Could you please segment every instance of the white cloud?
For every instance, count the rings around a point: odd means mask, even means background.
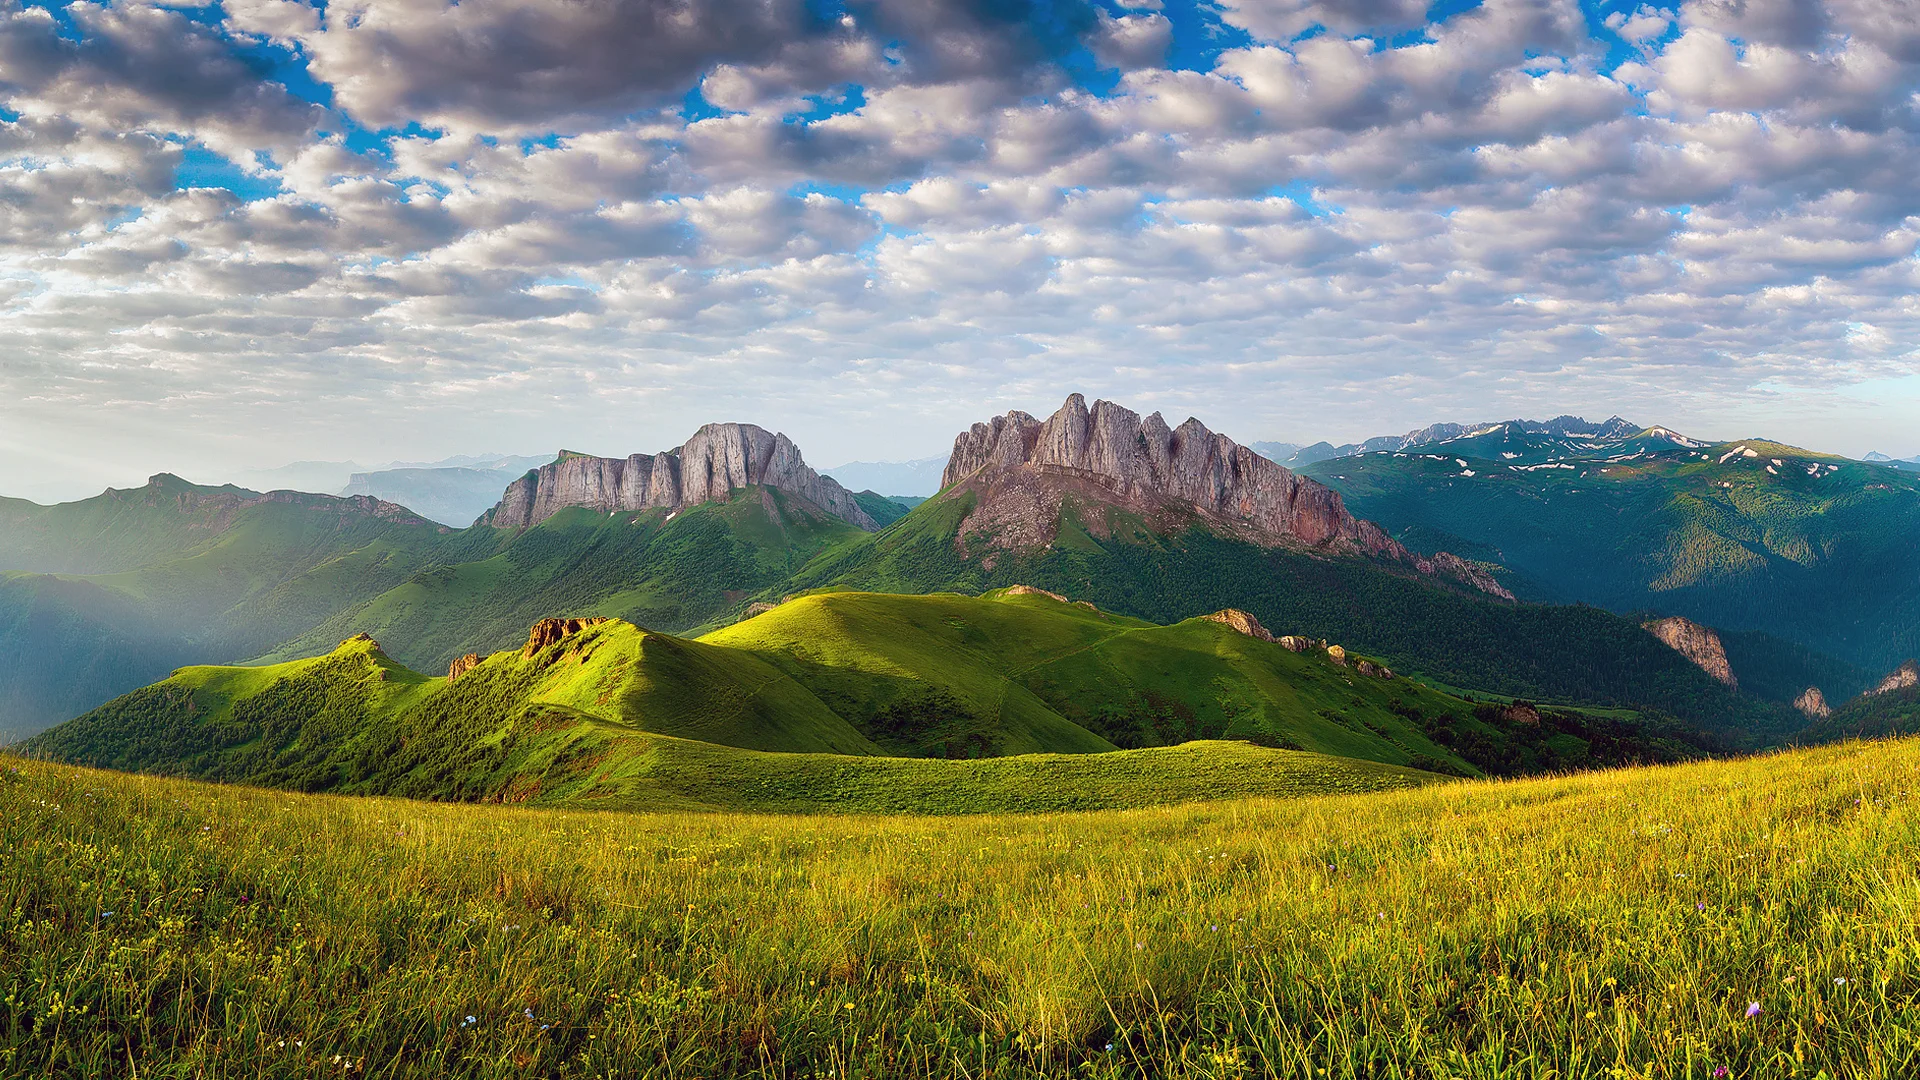
[[[13,432],[89,433],[107,416],[194,461],[359,455],[338,439],[375,440],[394,457],[479,448],[534,450],[595,433],[610,451],[667,446],[704,418],[758,419],[788,428],[821,459],[869,456],[889,437],[913,453],[938,452],[953,428],[993,410],[1051,402],[1065,386],[1197,413],[1242,436],[1357,436],[1452,416],[1593,408],[1677,424],[1781,393],[1920,371],[1920,269],[1920,26],[1901,0],[1694,3],[1616,13],[1594,39],[1573,0],[1490,0],[1420,31],[1426,4],[1240,0],[1221,12],[1252,38],[1190,71],[1164,67],[1175,24],[1148,3],[1120,15],[1069,4],[1046,26],[1000,4],[849,5],[847,23],[790,3],[581,5],[545,0],[411,0],[314,8],[281,0],[225,0],[228,32],[298,45],[333,106],[311,106],[226,44],[208,21],[156,6],[75,6],[68,33],[43,10],[0,0],[0,135],[0,414]],[[248,165],[281,192],[250,201],[218,188],[175,191],[174,177],[195,142]],[[1079,44],[1120,75],[1110,95],[1073,87]],[[0,466],[41,461],[27,436],[9,435]],[[694,87],[723,114],[689,122],[681,103]],[[342,114],[408,131],[343,137]],[[1634,62],[1607,69],[1621,40]]]

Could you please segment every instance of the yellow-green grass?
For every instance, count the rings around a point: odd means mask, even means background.
[[[1920,882],[1915,868],[1920,741],[1846,745],[1753,759],[1523,781],[1456,783],[1393,793],[1082,814],[950,818],[599,814],[292,795],[17,762],[0,773],[0,1074],[179,1077],[868,1076],[1714,1077],[1908,1077],[1920,1066]]]
[[[538,804],[625,810],[728,810],[824,814],[885,813],[952,815],[1110,810],[1247,797],[1277,798],[1401,789],[1448,780],[1436,774],[1370,761],[1216,741],[1097,754],[1035,754],[961,761],[757,752],[690,740],[635,733],[593,724],[535,768],[504,774],[502,793]],[[552,760],[591,762],[580,770],[554,765]]]

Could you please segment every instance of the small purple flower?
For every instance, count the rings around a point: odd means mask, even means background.
[[[1759,1002],[1755,1001],[1750,1003],[1745,1012],[1745,1016],[1750,1019],[1759,1016],[1762,1012],[1762,1008]]]
[[[1730,1070],[1725,1064],[1717,1067],[1712,1071],[1711,1076],[1715,1078],[1724,1078],[1730,1076]]]

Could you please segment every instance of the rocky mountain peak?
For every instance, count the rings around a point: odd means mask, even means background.
[[[1646,622],[1644,628],[1714,678],[1731,688],[1737,688],[1738,682],[1728,660],[1721,641],[1712,629],[1682,617],[1672,617]]]
[[[1350,515],[1336,492],[1270,461],[1190,417],[1174,428],[1158,412],[1145,416],[1102,399],[1091,403],[1075,392],[1046,421],[1017,410],[975,425],[957,437],[942,482],[951,498],[965,492],[975,495],[975,507],[960,529],[962,546],[968,535],[984,533],[992,546],[1016,550],[1049,546],[1057,535],[1060,510],[1067,499],[1113,505],[1168,531],[1198,519],[1218,532],[1265,546],[1298,545],[1381,556],[1414,564],[1425,574],[1447,569],[1415,557],[1377,526]],[[1099,521],[1085,521],[1095,531],[1103,527]],[[1475,587],[1485,587],[1481,580],[1463,579]]]
[[[757,485],[776,488],[805,499],[824,512],[866,530],[877,526],[842,486],[807,466],[798,447],[788,437],[751,424],[713,423],[701,427],[681,447],[658,454],[635,454],[621,460],[562,451],[554,461],[528,473],[508,486],[498,504],[475,523],[506,528],[532,526],[564,508],[577,506],[611,512],[664,508],[673,511],[707,502],[726,500],[733,489]]]

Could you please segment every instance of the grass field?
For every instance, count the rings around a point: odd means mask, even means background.
[[[1920,884],[1915,865],[1920,743],[1912,740],[1556,779],[1453,783],[1390,793],[1079,814],[950,818],[587,813],[296,795],[15,762],[0,765],[0,1073],[9,1076],[274,1077],[774,1076],[1533,1077],[1903,1077],[1920,1065]]]

